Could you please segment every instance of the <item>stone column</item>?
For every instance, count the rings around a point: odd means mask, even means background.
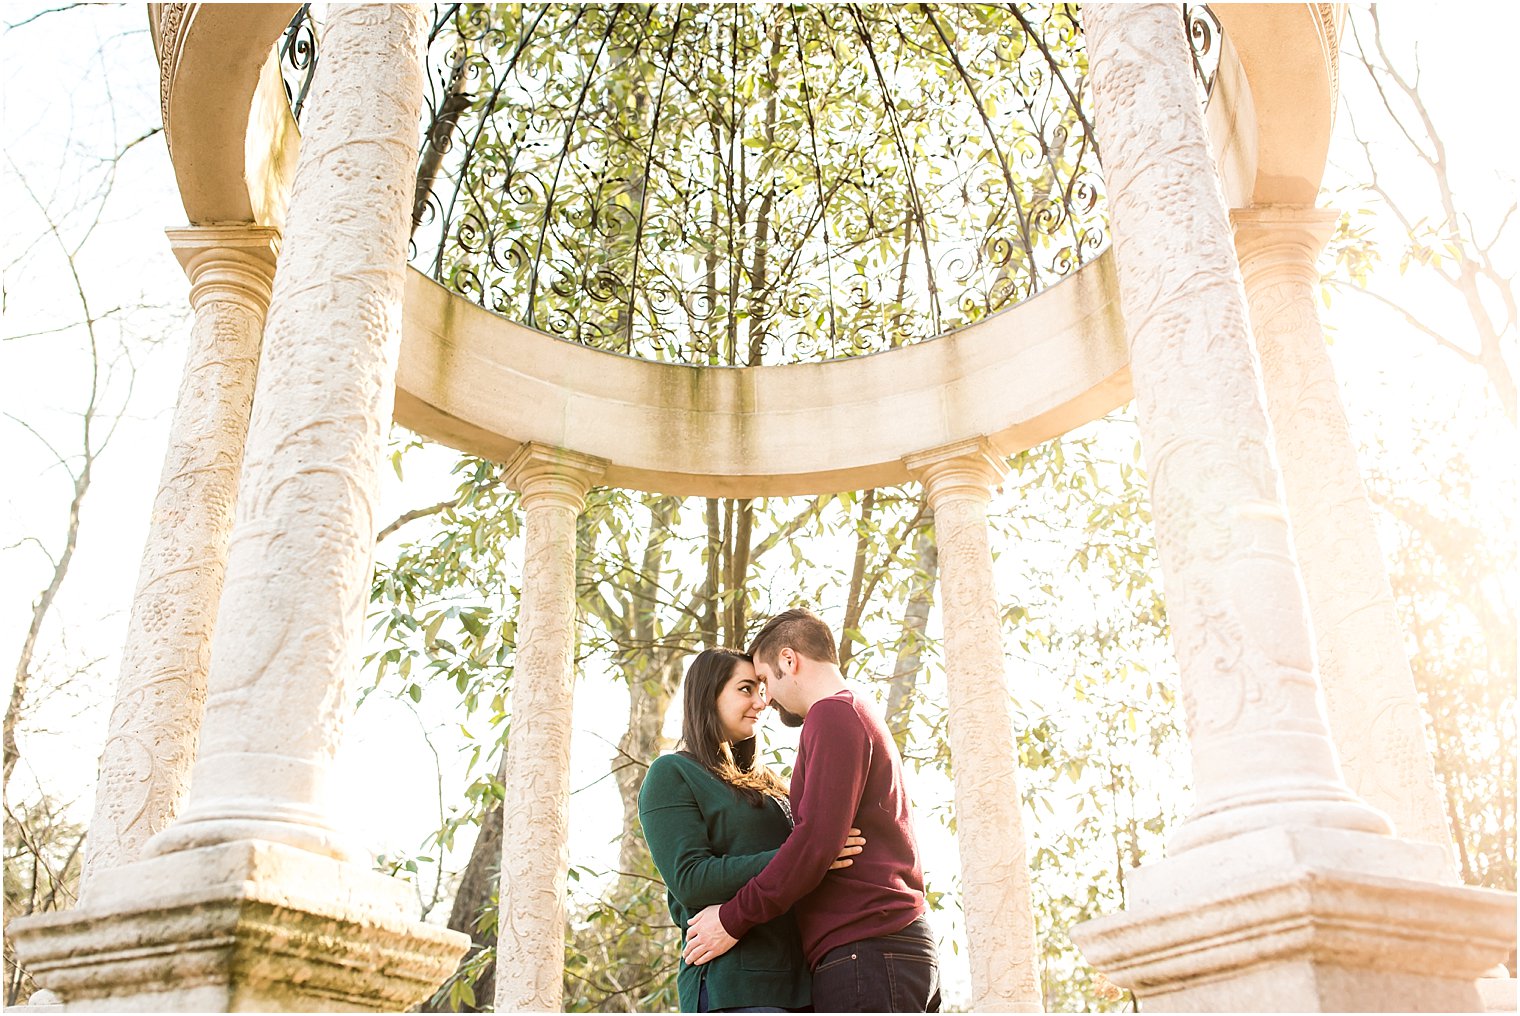
[[[269,839],[345,860],[359,857],[329,825],[325,780],[350,708],[349,687],[357,665],[372,568],[380,466],[390,421],[401,330],[403,291],[421,97],[420,9],[415,5],[334,5],[318,69],[332,72],[314,85],[288,213],[288,224],[265,339],[211,671],[202,743],[184,816],[149,845],[154,854],[247,838]]]
[[[939,559],[949,713],[948,733],[953,763],[958,839],[962,872],[963,900],[975,1011],[1042,1012],[1038,973],[1038,959],[1017,767],[1017,739],[1012,714],[987,518],[990,490],[1002,480],[1007,467],[984,439],[964,442],[915,455],[904,461],[911,473],[922,482],[934,517]]]
[[[137,860],[146,841],[173,821],[187,788],[205,701],[211,643],[223,581],[264,322],[270,299],[278,239],[276,230],[250,226],[202,226],[168,231],[170,240],[189,277],[194,324],[128,628],[116,698],[100,763],[81,894],[86,896],[93,873]]]
[[[528,443],[507,465],[507,482],[522,494],[525,552],[519,609],[517,653],[510,699],[511,727],[506,760],[495,1009],[499,1012],[533,1011],[558,1012],[563,1009],[564,939],[566,923],[565,887],[568,857],[571,728],[574,680],[576,523],[588,491],[605,469],[606,462],[562,449]]]
[[[469,938],[413,920],[416,904],[405,884],[372,872],[369,857],[347,846],[330,821],[325,781],[347,716],[369,591],[379,470],[392,408],[422,92],[424,12],[418,4],[333,4],[329,14],[295,176],[285,236],[263,345],[211,662],[200,747],[184,814],[145,844],[143,860],[99,873],[85,907],[13,923],[18,956],[75,1011],[403,1011],[427,997],[454,968]]]
[[[1318,315],[1318,255],[1333,229],[1338,214],[1326,209],[1278,207],[1234,211],[1235,238],[1299,567],[1303,576],[1329,724],[1348,784],[1366,801],[1389,816],[1399,835],[1440,845],[1455,862],[1454,849],[1373,516]]]
[[[1300,578],[1295,567],[1228,221],[1207,143],[1186,50],[1175,67],[1173,46],[1186,46],[1176,5],[1083,6],[1096,111],[1105,117],[1101,141],[1118,265],[1121,307],[1130,330],[1131,367],[1141,439],[1149,471],[1155,528],[1192,747],[1197,805],[1172,840],[1173,852],[1255,829],[1297,824],[1387,833],[1389,823],[1346,788],[1324,723]]]
[[[1132,873],[1128,912],[1086,923],[1073,933],[1089,960],[1152,1007],[1182,1011],[1475,1008],[1477,975],[1508,952],[1514,935],[1513,896],[1437,884],[1448,869],[1440,847],[1390,837],[1388,821],[1346,787],[1325,723],[1302,587],[1295,564],[1227,216],[1208,146],[1180,8],[1170,4],[1092,4],[1082,10],[1119,275],[1120,304],[1130,332],[1131,371],[1151,486],[1153,514],[1192,750],[1196,806],[1170,839],[1168,858]]]

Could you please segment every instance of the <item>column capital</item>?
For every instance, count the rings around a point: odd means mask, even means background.
[[[1230,211],[1236,249],[1243,275],[1248,279],[1263,270],[1284,269],[1314,273],[1317,259],[1334,232],[1341,213],[1335,209],[1296,205],[1259,205]]]
[[[172,249],[191,283],[190,300],[194,308],[211,299],[230,299],[250,304],[261,317],[269,306],[281,237],[280,230],[267,227],[234,224],[230,225],[192,226],[165,230]]]
[[[263,261],[272,268],[277,258],[281,240],[281,231],[275,228],[245,224],[222,224],[218,225],[195,225],[166,229],[165,233],[177,258],[188,274],[197,258],[205,253],[226,250],[240,251]]]
[[[560,504],[578,513],[583,506],[586,494],[603,474],[609,464],[607,460],[539,442],[528,442],[509,460],[504,470],[504,477],[508,485],[522,494],[525,508],[540,501]]]
[[[1009,471],[1004,458],[986,437],[977,437],[911,454],[902,460],[912,476],[924,485],[931,509],[938,511],[940,505],[952,500],[971,499],[985,504],[990,498],[991,490],[1002,482]]]

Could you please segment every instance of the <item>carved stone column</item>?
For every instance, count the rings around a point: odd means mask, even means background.
[[[360,856],[329,825],[325,783],[350,706],[349,687],[357,662],[372,567],[379,475],[394,394],[409,226],[406,201],[413,188],[422,72],[415,5],[335,5],[310,103],[265,340],[211,672],[201,747],[184,816],[148,847],[153,854],[248,838],[277,841],[344,860]]]
[[[419,4],[333,4],[329,13],[303,137],[260,364],[211,663],[200,749],[184,814],[144,846],[145,859],[97,874],[86,907],[12,924],[20,959],[76,1011],[257,1011],[405,1010],[427,996],[454,968],[468,937],[414,921],[416,903],[405,884],[370,871],[369,858],[347,847],[330,821],[325,783],[347,714],[369,589],[379,469],[392,407],[421,101],[425,15]]]
[[[117,692],[101,757],[81,895],[86,896],[94,873],[139,859],[144,843],[174,820],[187,788],[205,701],[211,643],[222,586],[266,312],[270,302],[278,235],[273,229],[248,226],[204,226],[171,230],[168,236],[191,281],[190,296],[195,318],[128,629]]]
[[[568,857],[571,728],[574,680],[576,523],[589,490],[608,463],[562,449],[530,444],[523,446],[505,470],[508,483],[522,494],[525,553],[519,610],[517,652],[510,703],[512,722],[506,761],[495,1008],[499,1012],[533,1011],[556,1012],[563,1010],[564,940],[566,923],[565,886]]]
[[[1455,862],[1453,844],[1425,734],[1424,723],[1369,502],[1318,315],[1317,257],[1338,219],[1334,211],[1312,208],[1259,208],[1232,212],[1236,243],[1299,566],[1303,576],[1329,723],[1348,784],[1367,802],[1387,814],[1400,835],[1440,845]]]
[[[1311,637],[1278,480],[1227,216],[1207,142],[1180,9],[1171,4],[1092,4],[1081,8],[1119,272],[1120,304],[1130,331],[1132,376],[1151,485],[1154,520],[1192,748],[1196,806],[1170,839],[1168,859],[1132,873],[1128,912],[1084,924],[1073,933],[1089,960],[1154,1007],[1179,1011],[1476,1008],[1476,977],[1508,952],[1514,935],[1513,896],[1437,884],[1448,869],[1440,847],[1390,838],[1388,822],[1345,786],[1322,713]]]
[[[987,519],[990,490],[1002,480],[1007,468],[983,439],[927,451],[904,460],[909,470],[922,482],[934,517],[939,559],[949,713],[948,733],[953,761],[958,841],[962,870],[963,900],[975,1011],[1042,1012],[1038,973],[1038,956],[1017,769],[1017,742],[1011,707]]]

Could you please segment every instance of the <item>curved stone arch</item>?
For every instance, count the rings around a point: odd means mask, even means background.
[[[150,26],[160,66],[161,109],[167,145],[188,220],[193,225],[244,223],[278,228],[283,224],[300,139],[281,85],[275,46],[300,5],[288,4],[169,3],[149,5]]]
[[[1263,4],[1225,3],[1211,7],[1222,27],[1226,48],[1221,73],[1227,63],[1236,89],[1221,102],[1217,90],[1208,115],[1211,148],[1226,184],[1226,204],[1233,208],[1273,205],[1315,205],[1327,159],[1337,98],[1339,37],[1343,6],[1330,4]],[[1233,148],[1234,166],[1220,156]]]
[[[638,360],[569,343],[483,310],[411,272],[395,413],[398,423],[463,450],[506,462],[524,442],[548,443],[608,460],[607,483],[665,493],[741,497],[829,492],[906,481],[903,458],[924,449],[981,437],[1005,455],[1021,450],[1109,412],[1131,396],[1111,258],[1106,255],[1048,292],[976,324],[917,345],[846,360],[756,368],[697,368]],[[273,60],[274,46],[297,4],[156,6],[153,16],[163,69],[165,123],[182,194],[191,222],[243,221],[279,225],[299,141]],[[1329,138],[1334,70],[1333,23],[1317,5],[1222,5],[1217,15],[1225,28],[1216,96],[1208,112],[1216,156],[1232,207],[1295,200],[1317,187]],[[245,107],[248,117],[224,115]]]
[[[918,451],[984,436],[1004,456],[1022,450],[1105,414],[1130,399],[1124,327],[1117,308],[1112,257],[1105,254],[1094,265],[1019,306],[931,340],[893,350],[833,361],[747,368],[715,368],[659,363],[590,348],[505,320],[413,271],[408,275],[405,338],[398,375],[396,419],[410,428],[461,449],[505,462],[529,441],[573,450],[609,461],[603,480],[610,485],[677,495],[744,497],[827,493],[909,481],[904,458]]]

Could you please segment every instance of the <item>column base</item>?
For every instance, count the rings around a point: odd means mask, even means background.
[[[4,1008],[5,1013],[41,1014],[63,1012],[63,1006],[57,995],[46,988],[38,988],[26,1003],[18,1005],[9,1005]]]
[[[427,997],[453,971],[469,944],[468,936],[410,919],[414,903],[404,885],[377,873],[279,843],[245,840],[164,855],[101,873],[86,904],[75,910],[17,919],[8,929],[21,962],[63,999],[65,1012],[405,1011]]]
[[[1280,828],[1239,836],[1133,871],[1130,910],[1082,924],[1071,935],[1090,962],[1117,984],[1130,988],[1145,1007],[1182,1012],[1227,1011],[1483,1011],[1477,980],[1513,949],[1516,930],[1514,894],[1443,884],[1444,854],[1437,846],[1342,830]]]

